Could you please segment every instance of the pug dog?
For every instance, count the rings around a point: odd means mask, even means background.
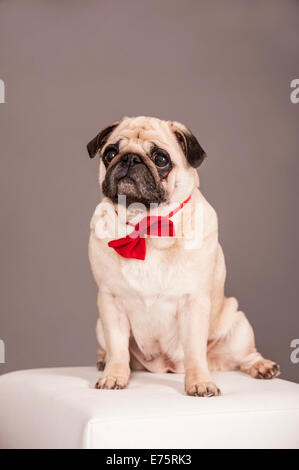
[[[205,152],[189,129],[180,123],[144,116],[132,118],[126,117],[101,130],[87,147],[90,158],[99,155],[99,183],[104,196],[92,216],[89,249],[90,264],[98,289],[97,303],[99,312],[96,330],[99,347],[98,369],[104,369],[95,387],[101,389],[122,389],[128,385],[131,370],[146,370],[157,373],[172,372],[185,374],[185,391],[189,396],[208,397],[220,395],[220,390],[211,377],[211,371],[239,369],[255,378],[271,379],[279,374],[279,365],[266,359],[256,350],[253,330],[244,313],[238,309],[237,300],[233,297],[226,297],[224,291],[226,272],[224,255],[218,240],[217,214],[199,190],[199,178],[197,169],[205,159]]]

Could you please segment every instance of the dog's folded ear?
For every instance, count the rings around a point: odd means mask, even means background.
[[[188,129],[184,130],[176,127],[174,131],[176,137],[178,142],[182,149],[190,165],[195,168],[198,168],[201,164],[206,156],[205,152],[195,137]]]
[[[120,121],[118,121],[106,127],[102,130],[87,144],[87,148],[90,158],[91,158],[95,157],[96,153],[103,147],[112,131],[118,126]]]

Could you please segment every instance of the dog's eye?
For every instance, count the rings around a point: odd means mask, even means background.
[[[104,158],[107,163],[110,163],[113,159],[118,154],[118,150],[114,147],[109,147],[111,148],[107,148],[104,154]]]
[[[165,153],[159,151],[155,151],[153,156],[154,158],[154,162],[156,166],[161,168],[167,166],[169,162],[169,160],[168,156],[164,154]]]

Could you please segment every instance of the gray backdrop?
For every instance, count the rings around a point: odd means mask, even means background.
[[[290,341],[299,337],[298,302],[298,202],[299,135],[298,128],[299,106],[290,102],[290,81],[299,77],[299,33],[298,24],[299,2],[293,1],[112,0],[62,1],[7,0],[0,3],[0,77],[6,83],[6,104],[0,104],[1,154],[1,303],[0,336],[6,344],[6,364],[0,364],[0,373],[21,368],[95,364],[96,358],[96,343],[94,330],[97,316],[96,288],[89,269],[87,251],[90,218],[99,198],[97,183],[98,162],[88,158],[85,146],[100,128],[124,115],[150,115],[182,121],[192,128],[209,157],[200,169],[202,191],[219,213],[220,235],[228,266],[227,294],[237,296],[255,329],[258,347],[264,355],[279,362],[282,367],[282,377],[299,382],[299,366],[290,362]]]

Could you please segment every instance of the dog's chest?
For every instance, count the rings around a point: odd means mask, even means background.
[[[132,292],[133,296],[137,294],[148,304],[154,303],[158,299],[169,298],[174,299],[186,294],[192,289],[192,281],[188,274],[188,265],[180,250],[173,247],[166,250],[161,250],[151,247],[147,251],[146,260],[123,259],[120,264],[122,276],[127,290]]]

